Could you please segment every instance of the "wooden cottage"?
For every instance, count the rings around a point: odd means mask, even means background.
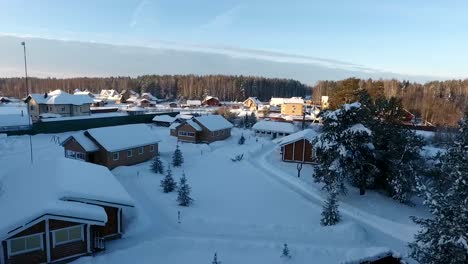
[[[39,263],[69,262],[81,256],[90,255],[106,249],[106,241],[120,238],[124,230],[123,217],[134,205],[133,201],[125,190],[106,167],[70,159],[60,158],[52,160],[39,160],[32,165],[20,166],[4,173],[3,181],[8,187],[0,200],[0,210],[8,214],[0,223],[0,263],[26,263],[30,264]]]
[[[244,107],[252,111],[255,111],[263,108],[263,105],[261,101],[256,97],[250,97],[244,101],[243,104]]]
[[[31,94],[27,97],[25,101],[28,105],[31,117],[35,121],[39,120],[40,115],[45,114],[54,114],[66,117],[73,116],[79,116],[90,115],[90,107],[93,102],[94,104],[93,98],[87,95],[72,95],[67,93],[60,90],[56,90],[49,93],[41,94]]]
[[[131,165],[147,161],[156,156],[158,152],[158,141],[150,125],[142,124],[130,125],[107,127],[91,129],[73,134],[62,142],[65,152],[65,157],[102,165],[110,169],[120,166],[124,166]]]
[[[280,137],[287,136],[296,132],[297,130],[295,126],[291,123],[286,122],[282,122],[262,120],[262,121],[257,122],[252,128],[254,131],[256,136],[264,136],[269,137],[274,139]]]
[[[202,105],[207,106],[220,106],[221,104],[219,99],[217,98],[219,97],[208,96],[202,101]]]
[[[181,123],[171,130],[171,135],[177,136],[178,140],[186,142],[199,143],[210,143],[216,141],[223,140],[230,137],[233,125],[223,117],[220,115],[208,115],[192,118],[194,119],[187,120]]]
[[[310,129],[303,130],[277,140],[276,142],[281,148],[281,152],[282,160],[286,162],[309,163],[315,163],[315,157],[313,148],[312,143],[313,139],[318,135],[314,130]]]

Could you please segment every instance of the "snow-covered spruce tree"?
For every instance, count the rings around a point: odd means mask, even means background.
[[[346,178],[354,185],[359,188],[361,195],[365,194],[366,189],[373,184],[375,174],[378,171],[375,165],[374,148],[372,141],[372,132],[361,123],[369,119],[368,112],[363,110],[359,102],[354,103],[343,105],[340,109],[333,111],[326,111],[322,116],[323,123],[322,134],[314,140],[314,145],[319,163],[318,167],[314,176],[316,181],[325,182],[325,189],[332,185],[337,186],[341,191],[345,191],[343,182]]]
[[[341,218],[339,213],[338,206],[338,191],[336,190],[330,190],[327,199],[324,203],[322,211],[321,225],[325,226],[329,226],[334,225],[339,222]]]
[[[217,258],[217,253],[215,253],[214,256],[212,263],[213,264],[221,264],[221,260],[220,262]]]
[[[281,257],[288,258],[288,259],[292,257],[290,254],[290,251],[287,244],[286,245],[285,243],[283,248]]]
[[[172,176],[172,172],[170,166],[168,166],[168,170],[167,168],[165,179],[161,180],[161,187],[163,188],[163,192],[166,193],[168,193],[174,191],[177,185]]]
[[[243,145],[245,142],[245,136],[244,138],[243,133],[239,139],[238,143],[239,145]]]
[[[414,221],[421,226],[421,229],[415,237],[415,241],[409,245],[411,250],[411,256],[421,263],[430,264],[449,264],[468,263],[468,111],[466,111],[464,120],[461,123],[460,132],[455,142],[441,158],[440,172],[445,180],[444,185],[437,181],[434,182],[420,181],[418,187],[424,198],[424,203],[429,207],[432,217],[427,219],[419,218],[413,218]]]
[[[164,172],[164,166],[161,160],[160,161],[160,157],[159,152],[156,157],[152,160],[151,166],[151,170],[155,173],[163,174]]]
[[[416,186],[416,176],[419,174],[422,161],[420,154],[421,149],[424,143],[422,138],[409,129],[401,125],[401,121],[405,114],[400,100],[395,98],[379,98],[376,102],[376,111],[375,115],[376,119],[372,126],[374,145],[376,149],[376,153],[377,165],[380,172],[376,180],[376,187],[386,190],[391,197],[403,203],[407,203],[414,193]]]
[[[181,150],[180,149],[178,144],[177,143],[176,149],[173,154],[172,161],[172,165],[175,167],[180,167],[183,163],[184,161]]]
[[[192,204],[193,200],[190,196],[191,188],[188,184],[187,181],[184,171],[180,179],[178,189],[178,195],[177,200],[180,206],[189,206]]]

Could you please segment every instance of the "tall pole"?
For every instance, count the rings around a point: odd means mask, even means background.
[[[23,47],[24,55],[25,76],[25,85],[27,93],[27,98],[30,94],[30,92],[28,82],[27,68],[26,51],[26,44],[24,41],[20,43]],[[33,136],[29,135],[30,154],[30,159],[32,165],[33,162],[33,154],[32,141],[32,137]],[[32,128],[31,121],[31,117],[30,113],[29,104],[27,104],[27,106],[28,112],[27,110],[28,118],[28,124],[30,128]]]

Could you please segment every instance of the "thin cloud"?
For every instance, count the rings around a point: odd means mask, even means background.
[[[131,20],[129,24],[132,28],[136,27],[140,18],[142,15],[145,7],[148,3],[148,0],[141,0],[138,4],[134,10],[132,14]]]
[[[223,29],[233,24],[233,23],[237,18],[239,14],[242,9],[242,5],[237,5],[219,14],[212,19],[212,20],[205,24],[200,27],[200,29],[204,31],[209,30],[218,30]]]

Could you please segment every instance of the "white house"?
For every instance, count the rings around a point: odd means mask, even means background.
[[[291,123],[284,122],[270,121],[263,120],[258,122],[252,127],[252,128],[257,136],[265,136],[273,138],[281,137],[289,135],[296,132],[297,130],[295,126]]]

